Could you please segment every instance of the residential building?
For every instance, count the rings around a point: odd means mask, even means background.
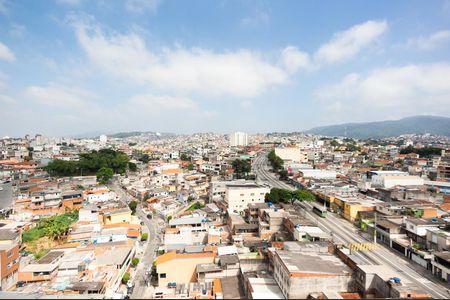
[[[247,133],[241,132],[234,132],[229,135],[229,142],[231,147],[246,146],[248,145],[248,137]]]
[[[226,186],[225,200],[228,204],[228,208],[235,211],[240,212],[244,211],[248,206],[249,204],[260,203],[265,203],[265,194],[270,192],[270,188],[264,185],[252,184],[231,184]]]

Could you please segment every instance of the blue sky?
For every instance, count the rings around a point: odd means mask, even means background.
[[[18,136],[37,133],[48,135],[74,135],[88,133],[146,130],[182,133],[214,131],[223,133],[237,130],[252,132],[299,131],[326,124],[394,119],[419,114],[450,116],[450,1],[237,1],[105,0],[101,1],[71,0],[14,1],[0,0],[0,135]]]

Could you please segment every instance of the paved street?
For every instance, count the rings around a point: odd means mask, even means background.
[[[368,264],[384,264],[389,266],[407,278],[412,282],[422,289],[426,291],[434,298],[448,298],[448,294],[447,289],[450,288],[448,284],[440,281],[424,270],[422,272],[418,272],[416,267],[404,257],[394,252],[390,249],[383,246],[374,251],[355,252],[362,260]],[[305,213],[309,218],[314,218],[322,229],[330,233],[333,233],[333,237],[344,243],[367,243],[368,241],[356,233],[355,227],[345,220],[330,213],[326,218],[321,218],[307,211],[313,207],[310,203],[303,203],[306,206]],[[292,190],[295,188],[279,180],[271,173],[268,170],[268,163],[265,152],[255,159],[253,165],[253,169],[259,180],[268,184],[272,187],[284,188]]]
[[[142,255],[140,255],[140,261],[131,279],[134,285],[131,298],[136,299],[149,298],[149,294],[151,290],[149,278],[147,275],[147,270],[151,269],[154,260],[156,256],[156,251],[160,241],[160,237],[157,231],[157,224],[158,219],[148,219],[146,214],[142,209],[141,205],[139,204],[136,210],[136,215],[145,225],[143,232],[148,233],[148,241],[144,244],[145,249]],[[118,183],[116,181],[110,188],[115,191],[119,197],[121,199],[128,203],[134,199],[122,189]]]
[[[1,187],[4,189],[0,191],[0,209],[6,208],[11,206],[12,202],[12,188],[11,183],[7,183],[7,184],[0,183],[0,187]]]

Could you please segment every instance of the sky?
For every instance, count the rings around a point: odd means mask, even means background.
[[[450,1],[363,1],[359,0],[327,1],[188,0],[184,1],[162,0],[0,0],[0,136],[21,136],[39,133],[49,136],[71,136],[141,130],[178,133],[247,131],[251,133],[300,131],[322,125],[395,119],[415,115],[450,116]]]

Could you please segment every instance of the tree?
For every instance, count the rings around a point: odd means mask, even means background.
[[[241,159],[237,159],[232,162],[232,166],[234,170],[234,171],[237,175],[238,178],[242,178],[246,175],[251,171],[251,166],[249,161]]]
[[[265,198],[266,202],[271,202],[275,204],[278,203],[290,203],[295,200],[304,201],[314,201],[315,199],[315,195],[310,192],[306,190],[297,190],[291,191],[286,189],[272,188],[270,192],[265,195]]]
[[[280,170],[279,172],[280,178],[280,180],[287,180],[288,178],[288,173],[287,171],[283,169],[284,170]]]
[[[130,279],[130,273],[126,272],[123,276],[122,279],[122,283],[126,284]]]
[[[129,156],[120,151],[116,151],[109,149],[101,149],[101,150],[88,153],[83,153],[79,155],[79,161],[70,161],[54,160],[47,165],[45,169],[51,176],[64,176],[87,175],[92,175],[97,173],[103,167],[111,168],[113,172],[123,174],[125,171],[129,161]]]
[[[331,146],[336,147],[340,145],[336,140],[331,140],[330,143]]]
[[[150,158],[148,154],[144,154],[139,158],[139,162],[140,161],[146,164],[147,163],[150,161]]]
[[[172,216],[168,216],[167,218],[167,222],[169,222],[172,218]]]
[[[130,171],[135,172],[136,172],[137,168],[137,165],[135,163],[131,162],[129,162],[128,165]]]
[[[96,174],[97,178],[101,184],[105,184],[113,177],[114,173],[113,169],[107,167],[103,167],[99,169]]]
[[[136,213],[137,203],[136,201],[132,201],[129,203],[129,207],[131,210],[133,215]]]
[[[276,155],[274,150],[273,150],[269,152],[267,157],[274,171],[277,172],[281,169],[283,168],[284,162],[280,157]]]
[[[182,153],[180,157],[181,160],[184,161],[190,161],[191,159],[191,157],[184,153]]]
[[[136,267],[139,263],[140,262],[139,258],[136,257],[132,259],[131,264],[134,266],[132,267]]]
[[[146,241],[148,238],[148,233],[143,233],[141,236],[141,241]]]
[[[189,163],[187,167],[187,169],[191,171],[194,170],[194,167],[192,163]]]

